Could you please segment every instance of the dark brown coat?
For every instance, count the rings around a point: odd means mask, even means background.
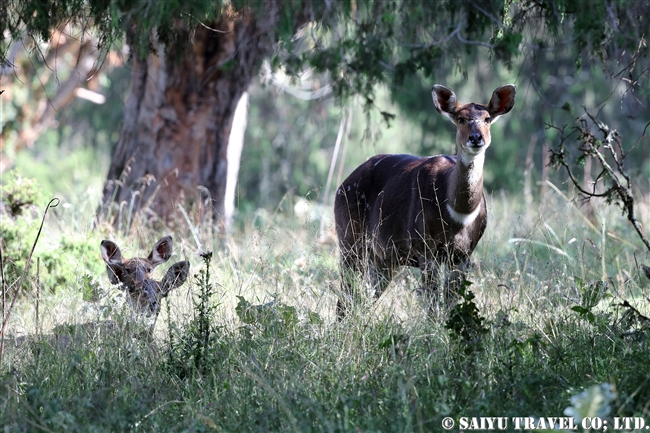
[[[487,224],[487,209],[483,189],[483,167],[485,151],[491,142],[490,129],[496,118],[510,111],[514,105],[516,90],[512,84],[498,88],[487,105],[474,104],[458,105],[454,91],[443,86],[435,85],[432,93],[436,109],[457,125],[458,156],[419,157],[408,155],[376,155],[355,169],[337,190],[334,211],[341,255],[342,290],[348,295],[352,294],[350,274],[365,272],[378,297],[392,278],[395,269],[400,266],[417,266],[422,270],[423,285],[428,293],[437,289],[437,269],[443,263],[459,273],[453,277],[458,283],[469,264],[469,258],[483,234]],[[345,303],[340,300],[337,309],[340,318],[345,314]]]

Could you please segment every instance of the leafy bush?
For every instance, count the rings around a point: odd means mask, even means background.
[[[13,171],[9,176],[7,183],[2,186],[2,201],[0,207],[0,211],[7,207],[10,217],[16,217],[22,215],[23,212],[37,203],[41,199],[35,179],[23,178],[20,173]]]
[[[480,315],[480,312],[474,301],[475,295],[467,288],[473,283],[465,280],[462,286],[459,290],[459,295],[462,299],[462,302],[456,304],[450,312],[449,317],[446,322],[446,327],[450,332],[451,337],[461,343],[465,354],[470,355],[476,351],[481,350],[483,338],[489,331],[485,324],[485,318]]]
[[[2,195],[0,199],[0,238],[2,242],[2,253],[5,281],[9,288],[9,294],[15,293],[18,287],[13,287],[17,282],[24,268],[38,232],[41,220],[37,205],[43,201],[37,182],[33,179],[25,179],[16,171],[9,173],[7,182],[2,188]],[[36,260],[40,259],[40,273],[38,280],[41,287],[53,292],[61,287],[70,287],[77,278],[83,278],[84,298],[92,296],[94,283],[93,278],[103,272],[103,265],[96,259],[95,248],[86,238],[80,240],[65,236],[60,239],[57,250],[37,250],[34,256],[31,269],[21,290],[26,294],[36,290]]]

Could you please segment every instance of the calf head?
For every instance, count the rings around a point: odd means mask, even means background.
[[[107,266],[107,271],[109,279],[112,284],[117,284],[121,283],[128,295],[132,306],[139,312],[156,315],[158,314],[160,301],[173,289],[182,285],[185,281],[189,272],[189,261],[179,261],[171,266],[160,282],[152,280],[150,275],[155,267],[169,260],[172,254],[172,236],[165,236],[158,241],[146,258],[136,258],[126,259],[122,257],[121,251],[117,244],[109,240],[103,240],[100,246],[102,257]]]

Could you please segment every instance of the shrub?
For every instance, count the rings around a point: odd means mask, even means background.
[[[35,180],[23,178],[18,172],[14,171],[8,174],[7,183],[3,185],[0,200],[0,239],[2,243],[2,257],[5,279],[9,295],[13,295],[18,288],[14,286],[17,282],[24,268],[38,232],[41,221],[41,216],[37,205],[44,201]],[[86,239],[78,239],[62,236],[56,250],[39,250],[32,258],[32,266],[21,289],[23,294],[34,292],[36,285],[36,261],[40,258],[40,269],[39,282],[42,288],[53,292],[62,287],[70,287],[72,282],[79,278],[83,279],[84,298],[92,295],[92,277],[103,273],[103,267],[94,254],[95,247]]]

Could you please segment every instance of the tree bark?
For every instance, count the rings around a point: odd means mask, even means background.
[[[124,122],[120,138],[114,151],[103,193],[103,210],[110,223],[132,221],[132,215],[124,215],[125,212],[136,212],[145,208],[166,223],[173,222],[181,205],[188,214],[191,209],[199,222],[207,214],[219,230],[223,230],[227,172],[227,150],[235,110],[242,95],[248,88],[263,59],[273,52],[275,40],[274,28],[279,18],[279,7],[276,1],[266,1],[263,12],[257,14],[249,10],[226,10],[218,21],[207,25],[199,24],[193,30],[192,47],[179,54],[155,42],[153,51],[146,57],[132,56],[132,89],[126,105]]]

